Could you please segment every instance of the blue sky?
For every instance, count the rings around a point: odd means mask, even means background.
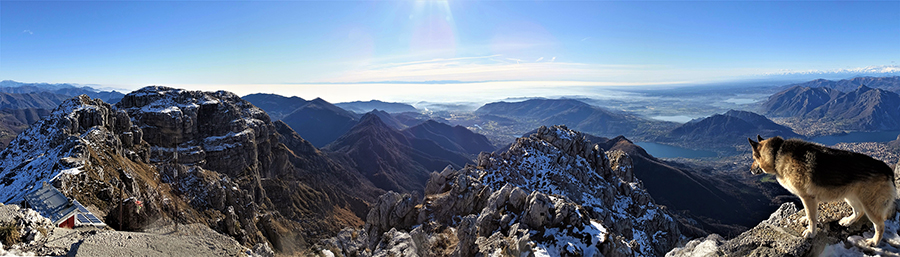
[[[368,84],[359,82],[388,81],[483,81],[467,87],[472,90],[488,87],[502,92],[528,85],[559,86],[638,85],[720,81],[779,71],[832,70],[896,64],[900,59],[900,1],[865,2],[777,1],[758,2],[676,1],[510,1],[175,1],[0,1],[0,79],[34,82],[97,84],[128,89],[154,84],[211,90],[224,89],[243,94],[260,91],[305,97],[330,96],[334,101],[377,98],[388,84]],[[448,85],[416,84],[404,86],[404,90],[436,92]]]

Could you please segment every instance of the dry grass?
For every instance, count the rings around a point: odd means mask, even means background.
[[[0,224],[0,241],[2,241],[3,245],[7,246],[15,244],[21,242],[21,236],[18,227],[13,224]]]

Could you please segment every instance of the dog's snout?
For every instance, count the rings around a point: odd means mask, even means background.
[[[759,175],[759,174],[763,173],[761,168],[759,167],[752,167],[750,171],[751,173],[751,174],[755,175]]]

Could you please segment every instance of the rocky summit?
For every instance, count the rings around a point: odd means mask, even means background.
[[[245,247],[271,248],[283,253],[295,253],[306,248],[306,240],[334,235],[344,226],[360,226],[369,204],[381,192],[359,175],[344,169],[286,127],[274,125],[266,113],[228,91],[206,92],[151,86],[130,93],[114,106],[84,95],[67,100],[45,118],[21,133],[0,155],[0,201],[7,204],[21,202],[23,195],[44,182],[49,182],[69,198],[77,200],[100,217],[114,230],[145,231],[153,224],[198,224],[229,236]]]
[[[852,210],[849,205],[843,202],[820,204],[818,211],[819,230],[816,236],[810,239],[804,238],[801,233],[806,229],[807,224],[799,220],[806,215],[794,203],[785,203],[768,218],[749,230],[728,241],[716,234],[690,241],[683,247],[679,247],[665,255],[670,257],[681,256],[897,256],[900,251],[900,237],[897,233],[900,226],[900,215],[896,214],[885,222],[885,234],[881,243],[873,247],[866,245],[865,241],[873,236],[873,225],[866,219],[862,219],[847,227],[840,225],[839,220],[852,214]]]
[[[422,199],[390,192],[381,196],[369,212],[363,229],[348,228],[319,246],[318,250],[325,254],[339,254],[345,256],[424,256],[447,255],[464,256],[489,255],[524,256],[532,254],[540,256],[615,256],[632,255],[661,256],[684,240],[675,221],[665,208],[656,205],[639,180],[634,177],[630,157],[621,151],[608,152],[585,139],[585,135],[562,126],[542,127],[528,137],[519,138],[506,152],[496,154],[482,153],[475,164],[457,170],[450,168],[431,174]]]

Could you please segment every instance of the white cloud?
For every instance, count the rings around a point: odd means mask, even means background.
[[[551,63],[555,61],[556,57],[555,56],[551,58],[553,59],[550,60]]]
[[[543,57],[541,57],[539,58],[534,62],[539,62],[545,58]]]
[[[23,30],[22,33],[26,33],[30,35],[31,35],[35,34],[31,31],[29,30]]]

